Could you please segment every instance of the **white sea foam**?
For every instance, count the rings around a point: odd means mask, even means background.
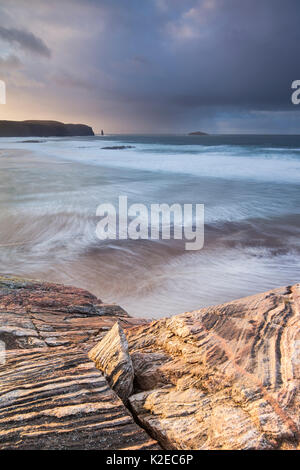
[[[0,260],[2,272],[8,272],[72,284],[87,288],[105,300],[118,302],[132,314],[154,316],[176,313],[231,299],[300,280],[300,219],[299,214],[300,146],[242,145],[223,143],[221,138],[213,145],[190,144],[187,138],[174,143],[172,138],[133,138],[37,138],[38,142],[23,142],[32,139],[20,138],[0,139],[0,167],[2,175],[0,182]],[[205,207],[205,246],[199,253],[187,254],[180,241],[98,241],[95,234],[97,205],[107,202],[115,204],[120,195],[127,195],[130,203],[204,203]],[[102,146],[131,145],[136,148],[119,150],[104,150]]]
[[[36,143],[24,143],[24,139],[0,139],[0,146],[7,148],[25,149],[50,157],[74,161],[87,164],[148,171],[187,174],[195,176],[221,178],[239,180],[250,180],[263,182],[290,183],[300,184],[300,149],[246,147],[225,145],[210,146],[196,145],[185,145],[135,144],[135,149],[112,150],[106,150],[101,147],[123,145],[122,140],[78,139],[74,140],[53,138],[43,139]]]

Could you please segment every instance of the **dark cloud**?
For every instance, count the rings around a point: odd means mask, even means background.
[[[273,122],[284,130],[296,125],[296,114],[300,109],[291,104],[291,82],[300,78],[300,26],[300,0],[149,0],[145,3],[138,0],[55,0],[46,3],[41,0],[13,0],[5,3],[5,13],[9,21],[0,26],[0,37],[35,52],[48,57],[52,50],[51,71],[40,61],[24,63],[22,71],[40,84],[39,90],[32,89],[33,100],[56,105],[57,113],[78,110],[95,125],[99,122],[112,130],[167,131],[194,128],[203,124],[209,130],[219,129],[219,123],[230,128],[230,120],[236,130],[251,121],[251,129],[262,130],[260,122],[270,131]],[[24,31],[27,27],[34,31],[43,31],[43,38],[48,46],[39,38]]]
[[[21,62],[19,58],[17,56],[13,55],[10,55],[6,57],[1,57],[0,55],[0,64],[1,72],[4,70],[14,70],[20,67],[21,66]]]
[[[210,107],[243,107],[254,110],[269,109],[287,109],[290,105],[290,87],[293,80],[300,76],[299,58],[300,40],[300,29],[297,24],[300,17],[300,2],[296,0],[244,0],[189,0],[185,2],[157,1],[147,2],[147,5],[126,0],[122,2],[113,2],[112,16],[107,18],[108,23],[105,35],[105,47],[95,54],[99,68],[105,68],[116,80],[114,87],[116,93],[139,103],[144,100],[145,105],[155,102],[164,106],[175,106],[187,111],[192,108]],[[147,69],[132,67],[132,62],[148,65]],[[117,34],[115,28],[108,28],[117,22],[118,27]]]
[[[28,50],[32,52],[49,58],[51,56],[51,52],[42,39],[36,36],[32,33],[27,31],[13,28],[7,28],[3,26],[0,26],[0,38],[10,43],[15,44],[24,49]]]

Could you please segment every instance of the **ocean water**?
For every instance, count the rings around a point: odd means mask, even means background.
[[[208,306],[266,290],[276,286],[291,284],[300,281],[300,136],[164,136],[113,135],[101,137],[71,138],[0,138],[0,272],[71,284],[88,289],[105,301],[118,303],[132,315],[156,318]],[[100,203],[118,203],[118,197],[126,195],[129,203],[143,203],[149,206],[153,203],[197,203],[205,205],[205,247],[199,251],[185,251],[183,242],[171,240],[98,240],[95,232],[97,223],[96,208]],[[107,150],[102,147],[126,145],[134,147],[121,150]]]

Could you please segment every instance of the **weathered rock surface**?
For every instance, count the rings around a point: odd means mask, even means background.
[[[60,136],[58,137],[71,136],[93,136],[94,134],[93,129],[89,126],[82,124],[67,124],[57,121],[30,120],[22,121],[14,121],[0,120],[0,137],[30,137],[34,136],[43,137]]]
[[[112,327],[118,320],[123,327],[135,325],[143,320],[132,319],[118,306],[105,304],[85,290],[53,284],[14,278],[0,277],[0,340],[6,344],[5,364],[2,355],[0,362],[0,449],[151,449],[160,448],[154,440],[142,429],[136,423],[121,400],[109,386],[105,378],[88,356],[88,352]]]
[[[126,332],[135,373],[135,389],[130,401],[132,408],[145,428],[167,449],[299,449],[300,412],[300,284],[291,287],[278,289],[218,306],[187,313],[128,330]]]
[[[76,343],[85,343],[89,341],[98,341],[120,318],[123,325],[133,325],[142,320],[130,318],[122,308],[113,304],[107,305],[85,290],[56,284],[14,278],[0,277],[0,340],[6,341],[6,349],[67,346]]]
[[[132,362],[128,350],[128,344],[123,330],[118,321],[114,326],[98,344],[90,351],[89,356],[95,363],[97,368],[104,372],[110,386],[124,402],[127,402],[128,398],[132,393],[133,389],[134,372]]]
[[[0,276],[0,340],[6,344],[6,363],[0,358],[0,449],[151,449],[160,448],[157,441],[166,449],[300,449],[300,284],[275,290],[221,305],[183,314],[149,323],[144,320],[132,319],[118,306],[105,304],[85,290],[53,284]],[[135,420],[124,404],[128,401]]]
[[[122,402],[110,388],[101,373],[88,358],[86,352],[61,347],[48,350],[42,349],[10,350],[7,355],[6,367],[0,367],[0,449],[124,449],[150,449],[159,447],[134,421]]]

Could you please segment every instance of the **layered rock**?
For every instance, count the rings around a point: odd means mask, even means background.
[[[300,284],[289,288],[279,289],[221,305],[187,313],[127,330],[129,349],[135,372],[135,390],[130,399],[130,405],[141,423],[166,449],[299,449],[300,410]]]
[[[6,277],[0,277],[0,340],[6,341],[6,349],[67,346],[76,343],[85,343],[91,341],[96,341],[112,327],[119,318],[124,325],[134,325],[141,320],[130,318],[122,308],[113,304],[107,305],[85,290],[56,284]]]
[[[6,346],[5,357],[0,356],[0,449],[154,449],[160,446],[142,429],[136,423],[121,400],[109,386],[103,375],[88,356],[88,352],[107,332],[118,321],[123,327],[135,325],[144,321],[130,318],[125,311],[116,305],[107,305],[85,290],[60,285],[14,278],[0,277],[0,342]]]
[[[156,444],[136,423],[117,395],[111,390],[102,374],[88,358],[86,352],[77,349],[60,347],[49,350],[42,349],[10,350],[7,354],[7,362],[5,367],[0,368],[0,449],[95,449],[110,450],[114,449],[130,450],[159,448]]]
[[[128,398],[132,393],[133,389],[134,372],[132,362],[128,350],[128,344],[123,330],[119,323],[117,322],[107,335],[90,351],[89,356],[95,363],[98,369],[104,372],[110,386],[124,402],[127,402]]]
[[[300,285],[270,291],[266,293],[152,322],[130,318],[125,311],[115,305],[107,305],[85,290],[41,282],[2,277],[0,281],[0,340],[6,344],[6,362],[0,352],[0,449],[154,449],[162,447],[168,449],[299,449],[300,415]]]
[[[34,136],[41,137],[50,137],[54,136],[58,137],[75,136],[93,136],[94,134],[93,129],[89,126],[82,124],[67,124],[57,121],[30,120],[22,121],[14,121],[0,120],[0,137],[30,137]]]

